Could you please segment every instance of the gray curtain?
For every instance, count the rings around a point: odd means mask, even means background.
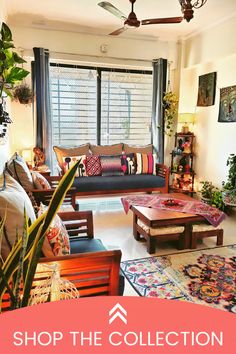
[[[51,117],[51,104],[50,97],[49,74],[49,51],[46,49],[33,47],[35,61],[32,66],[33,70],[33,83],[34,91],[36,99],[36,104],[34,108],[34,114],[36,125],[36,146],[39,147],[44,151],[46,159],[46,163],[51,169],[52,165],[52,140]]]
[[[153,88],[152,111],[152,141],[155,151],[158,155],[158,159],[161,164],[164,160],[164,111],[162,102],[164,94],[166,90],[167,65],[167,60],[161,58],[153,60]]]

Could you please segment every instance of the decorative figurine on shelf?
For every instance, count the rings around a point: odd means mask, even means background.
[[[45,164],[45,155],[43,151],[38,147],[36,147],[33,149],[34,155],[34,165],[37,169],[40,165],[41,166]]]
[[[178,166],[178,171],[181,172],[183,172],[183,166],[181,165]]]
[[[181,155],[184,149],[183,146],[183,140],[181,138],[178,140],[177,153],[177,154]]]
[[[178,167],[180,166],[176,163],[174,163],[173,166],[173,172],[178,172]]]
[[[186,172],[184,173],[190,173],[191,171],[190,172],[191,169],[189,164],[186,164],[185,167],[184,171]]]
[[[184,156],[180,159],[179,163],[183,168],[184,171],[185,169],[186,164],[187,166],[187,160],[185,156]]]
[[[183,149],[184,148],[183,152],[186,153],[191,153],[191,144],[186,138],[186,140],[182,145]]]

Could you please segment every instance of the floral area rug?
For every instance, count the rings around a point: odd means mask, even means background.
[[[232,246],[228,246],[189,252],[185,252],[172,255],[151,257],[121,262],[121,268],[124,274],[134,288],[140,296],[155,297],[167,299],[175,299],[183,301],[188,301],[217,308],[236,313],[236,245]]]

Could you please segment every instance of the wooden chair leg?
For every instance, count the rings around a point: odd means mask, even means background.
[[[223,229],[221,229],[218,231],[217,240],[217,244],[218,246],[222,246],[223,244]]]
[[[140,234],[137,229],[137,223],[138,219],[137,215],[133,213],[133,235],[135,239],[135,240],[139,241],[140,239]]]

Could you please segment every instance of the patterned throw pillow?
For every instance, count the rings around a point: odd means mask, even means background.
[[[121,159],[120,155],[105,155],[100,157],[102,172],[102,176],[120,176],[124,175],[124,173],[121,166]]]
[[[81,155],[83,156],[73,156],[63,157],[63,170],[65,174],[78,160],[80,162],[75,176],[78,177],[82,177],[86,176],[86,166],[85,168],[86,160],[86,155]]]
[[[136,174],[151,174],[156,175],[156,154],[146,154],[136,153],[137,165],[137,170]]]
[[[125,175],[126,174],[130,175],[132,174],[136,174],[136,163],[135,154],[125,154],[121,156],[121,163],[122,169]]]
[[[8,162],[7,165],[8,171],[9,169],[11,173],[17,182],[27,191],[34,189],[34,186],[31,174],[29,169],[26,163],[22,157],[17,153],[15,153]]]
[[[70,254],[70,249],[69,236],[66,229],[59,216],[56,214],[48,230],[45,235],[45,239],[42,247],[42,251],[45,257],[60,256]],[[38,215],[39,216],[47,210],[47,207],[41,203]]]
[[[45,177],[38,172],[37,171],[33,171],[31,172],[35,188],[41,190],[47,189],[51,189],[51,187],[49,183]]]
[[[86,172],[87,176],[98,176],[102,174],[102,171],[101,164],[99,156],[95,155],[89,155],[91,156],[86,156],[86,162],[85,164],[86,168]]]

